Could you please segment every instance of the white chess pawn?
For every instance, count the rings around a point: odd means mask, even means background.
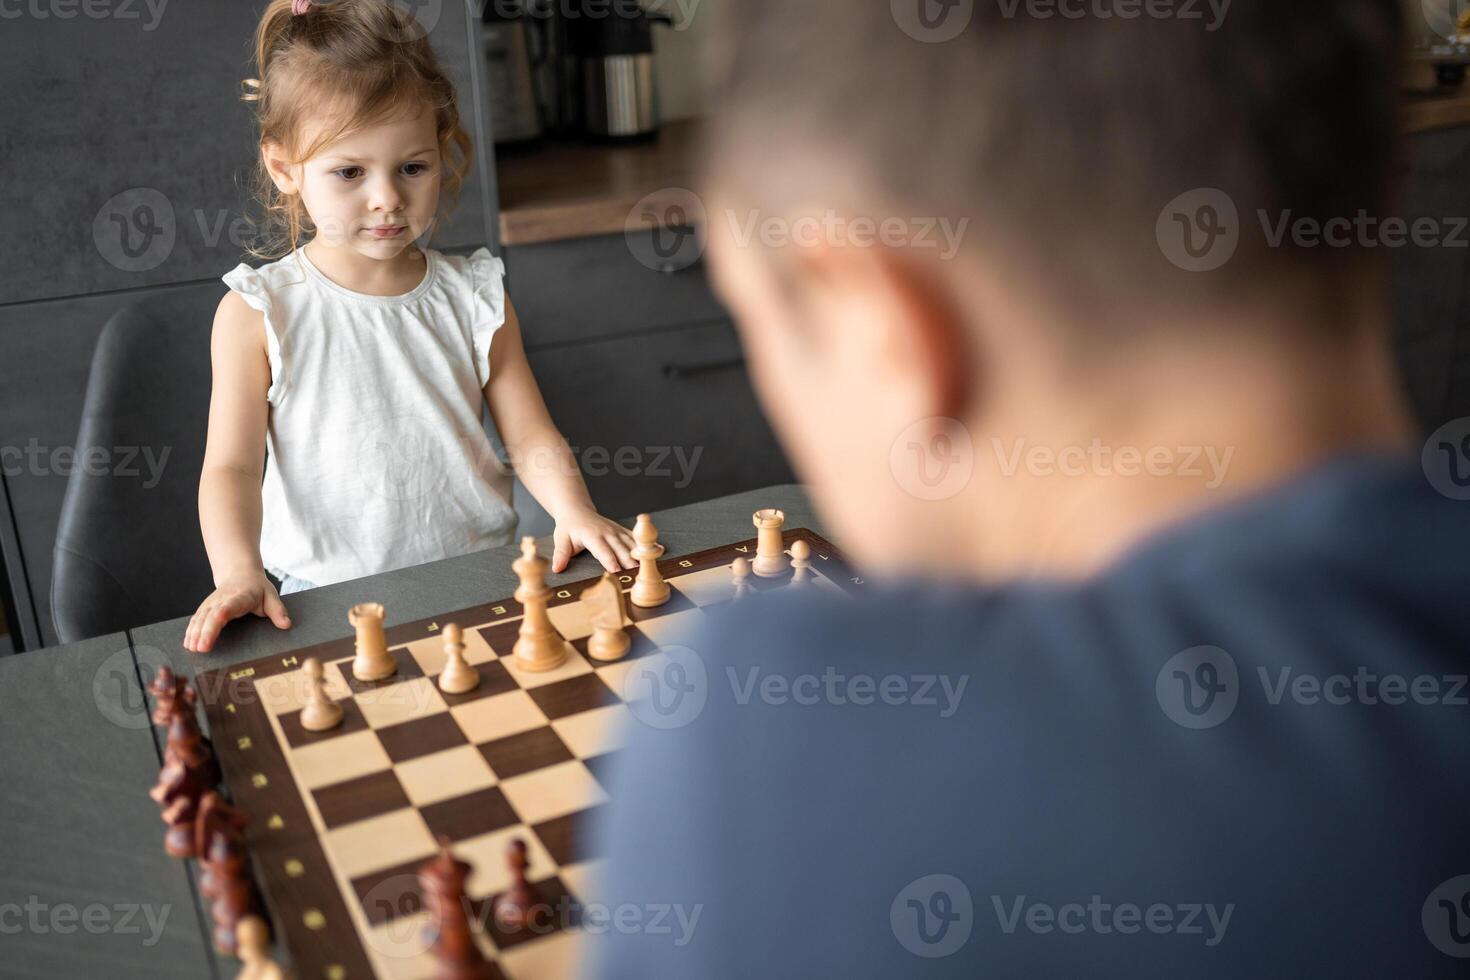
[[[269,932],[264,920],[254,914],[241,919],[235,927],[237,954],[243,968],[236,976],[236,980],[283,980],[284,973],[281,967],[269,957]]]
[[[307,699],[300,716],[302,727],[308,731],[318,732],[332,729],[341,723],[344,709],[326,694],[322,664],[316,657],[308,657],[302,665],[302,669],[307,681]]]
[[[670,588],[657,568],[657,559],[664,554],[664,547],[657,542],[657,530],[648,514],[639,514],[636,521],[633,536],[637,543],[631,552],[631,557],[640,562],[640,569],[630,594],[631,603],[642,608],[658,607],[670,599]]]
[[[742,557],[738,557],[731,563],[731,568],[733,587],[732,602],[745,598],[753,593],[753,589],[749,581],[751,573],[751,567],[749,561]]]
[[[802,586],[809,585],[811,581],[811,551],[810,546],[804,539],[797,539],[790,548],[793,575],[790,586]]]
[[[462,694],[474,689],[480,682],[480,675],[464,658],[465,645],[463,641],[462,629],[456,623],[449,623],[443,628],[444,649],[446,656],[446,664],[438,679],[438,688],[448,694]]]

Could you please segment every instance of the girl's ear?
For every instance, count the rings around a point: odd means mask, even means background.
[[[300,186],[295,174],[297,170],[288,162],[280,144],[271,141],[261,143],[260,149],[262,160],[271,179],[281,193],[287,195],[299,194]]]

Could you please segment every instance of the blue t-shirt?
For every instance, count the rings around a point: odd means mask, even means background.
[[[638,724],[616,767],[596,850],[608,856],[595,948],[596,976],[616,978],[898,977],[1466,977],[1470,971],[1470,506],[1436,494],[1415,464],[1393,456],[1342,457],[1269,491],[1155,533],[1088,582],[982,589],[916,584],[870,588],[856,600],[777,592],[749,599],[665,665],[668,686],[652,724]]]

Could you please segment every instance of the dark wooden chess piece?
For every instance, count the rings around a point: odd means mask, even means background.
[[[170,726],[164,764],[157,783],[148,794],[162,807],[162,818],[169,827],[165,837],[165,850],[176,857],[197,857],[197,843],[195,837],[195,822],[199,801],[208,788],[203,769],[204,757],[200,744],[200,734],[191,714],[176,714]]]
[[[245,812],[229,804],[213,791],[209,791],[204,794],[199,803],[195,824],[196,855],[201,858],[199,876],[200,892],[206,899],[214,899],[219,895],[221,883],[209,860],[203,860],[209,853],[211,843],[216,833],[224,830],[232,833],[242,840],[247,821]]]
[[[149,688],[155,699],[155,708],[152,718],[154,723],[171,729],[176,720],[183,719],[198,735],[201,759],[196,765],[206,786],[214,786],[220,782],[220,772],[209,741],[199,731],[196,709],[197,693],[187,680],[174,674],[168,666],[161,666]]]
[[[220,824],[212,831],[206,859],[214,893],[211,903],[211,916],[214,923],[213,939],[216,950],[223,954],[234,955],[237,948],[237,927],[242,919],[256,911],[252,886],[248,871],[243,842],[238,831],[228,824]]]
[[[512,877],[512,885],[494,899],[494,915],[497,925],[506,932],[515,932],[525,927],[531,915],[532,908],[535,903],[535,895],[526,878],[528,863],[527,846],[521,838],[514,838],[506,849],[506,858]]]
[[[195,695],[192,689],[183,683],[183,679],[177,677],[168,666],[161,666],[149,687],[149,692],[154,696],[155,708],[151,719],[155,725],[164,726],[170,725],[177,710],[178,703],[181,698],[187,699],[189,706],[193,707]]]
[[[468,863],[454,858],[450,851],[448,838],[440,837],[440,853],[420,868],[418,878],[427,918],[426,928],[429,932],[430,949],[439,964],[436,976],[439,980],[485,980],[496,975],[475,942],[466,903],[466,881],[472,869]]]

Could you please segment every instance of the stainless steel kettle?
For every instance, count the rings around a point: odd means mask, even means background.
[[[572,29],[572,53],[579,63],[583,104],[582,116],[585,132],[593,137],[614,138],[644,137],[657,133],[661,123],[652,28],[657,24],[673,25],[670,14],[625,5],[621,12],[615,3],[611,12],[598,17],[582,16]]]

